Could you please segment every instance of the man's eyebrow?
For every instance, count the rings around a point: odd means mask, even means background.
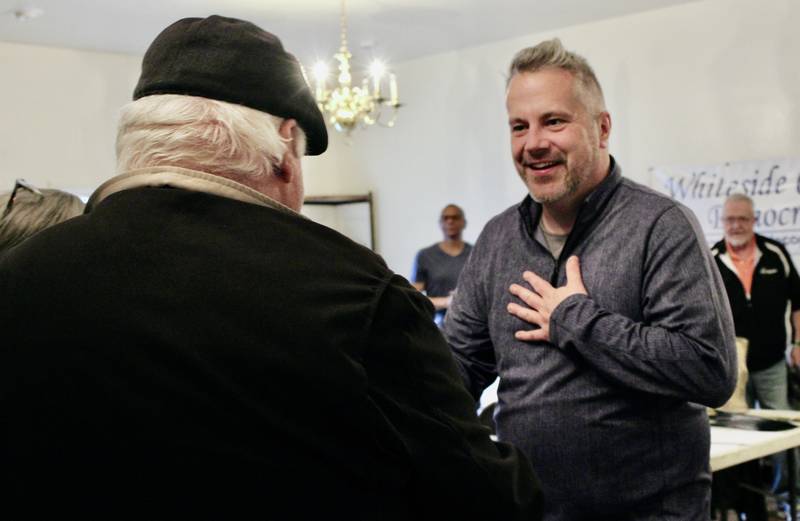
[[[566,111],[554,110],[545,113],[541,116],[543,120],[544,119],[552,118],[553,117],[566,118],[570,116],[570,113]]]

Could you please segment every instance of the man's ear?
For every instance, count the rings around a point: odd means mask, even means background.
[[[293,181],[294,177],[299,174],[300,160],[296,154],[296,149],[294,141],[294,131],[297,126],[296,120],[292,119],[286,119],[281,124],[279,128],[279,134],[282,139],[286,141],[287,145],[286,151],[280,163],[276,169],[275,174],[279,179],[285,183],[289,183]]]
[[[607,111],[603,111],[599,116],[599,144],[601,149],[607,149],[610,136],[611,128],[611,120],[610,115]]]

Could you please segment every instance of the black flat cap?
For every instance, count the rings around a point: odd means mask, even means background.
[[[319,155],[327,149],[328,138],[325,122],[302,72],[299,62],[293,55],[285,51],[281,42],[276,36],[247,21],[213,15],[207,18],[187,18],[179,20],[162,31],[151,44],[143,59],[141,75],[133,95],[134,100],[153,94],[176,94],[198,96],[242,105],[283,118],[294,118],[307,135],[307,155]]]

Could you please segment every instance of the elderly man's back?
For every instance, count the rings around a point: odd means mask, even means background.
[[[378,256],[330,230],[292,213],[198,192],[150,187],[121,191],[100,202],[89,214],[43,233],[17,249],[0,263],[0,330],[4,336],[0,360],[0,407],[4,412],[3,471],[10,483],[11,504],[35,510],[57,505],[65,512],[101,513],[124,517],[133,512],[191,512],[208,516],[238,510],[292,514],[292,518],[417,519],[446,514],[509,519],[535,516],[539,496],[527,463],[508,445],[494,445],[477,422],[443,339],[429,318],[429,303],[406,282],[389,271]]]

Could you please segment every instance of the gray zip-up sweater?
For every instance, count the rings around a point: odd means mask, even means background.
[[[608,176],[585,201],[558,260],[534,238],[542,207],[529,198],[492,219],[482,232],[463,271],[444,329],[469,389],[475,397],[499,374],[498,403],[495,415],[498,437],[519,446],[530,458],[545,490],[546,520],[615,519],[656,519],[707,520],[709,495],[709,428],[704,406],[721,406],[735,389],[736,357],[733,325],[722,281],[693,214],[685,206],[623,177],[614,161]],[[514,331],[534,327],[507,313],[506,306],[514,297],[507,290],[512,283],[523,283],[522,271],[530,269],[559,287],[566,283],[565,265],[567,257],[578,254],[587,295],[570,295],[550,315],[550,343],[516,341]]]

